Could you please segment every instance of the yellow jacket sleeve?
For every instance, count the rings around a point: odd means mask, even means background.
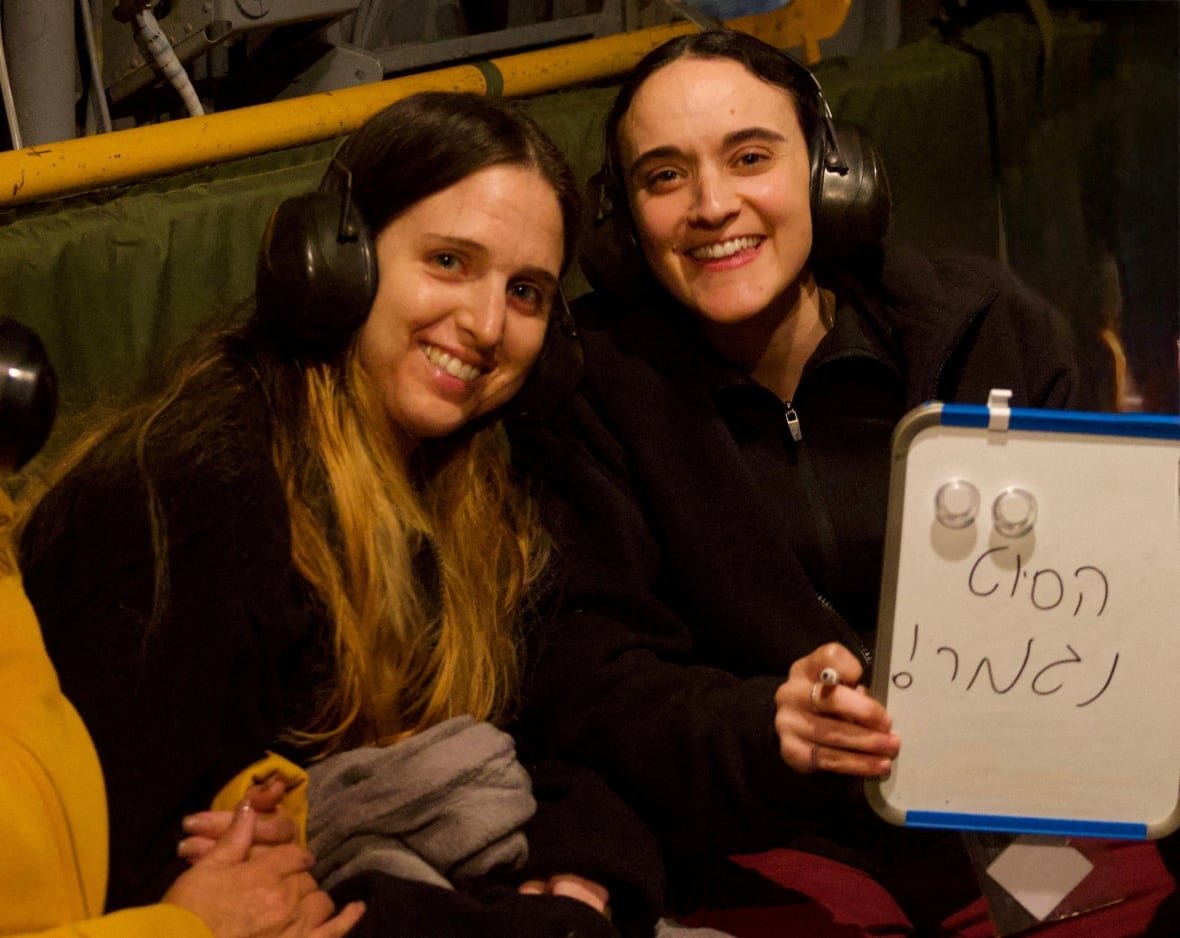
[[[100,913],[106,885],[107,815],[103,781],[96,754],[80,718],[61,692],[55,674],[45,652],[37,622],[16,575],[0,577],[0,766],[0,804],[5,806],[4,838],[0,839],[0,883],[4,883],[5,899],[0,906],[0,934],[9,934],[14,923],[42,923],[46,926],[93,917]]]
[[[63,694],[45,649],[38,623],[22,587],[5,533],[0,530],[0,808],[3,812],[3,835],[0,840],[0,937],[22,938],[211,938],[211,933],[197,916],[176,906],[160,905],[101,916],[107,873],[107,814],[104,784],[96,752],[80,717]],[[6,522],[11,506],[0,492],[0,528]]]
[[[278,808],[296,823],[298,843],[306,848],[306,829],[308,812],[307,785],[308,776],[304,769],[287,759],[275,753],[268,753],[266,757],[244,768],[219,791],[211,805],[212,810],[232,811],[245,796],[248,789],[255,784],[259,784],[276,775],[284,779],[286,789]]]
[[[42,931],[12,933],[0,932],[6,938],[164,938],[212,938],[211,933],[197,916],[179,907],[160,904],[148,907],[127,909],[97,918],[56,927]]]

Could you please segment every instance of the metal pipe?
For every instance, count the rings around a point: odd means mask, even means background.
[[[90,95],[97,108],[98,124],[101,132],[110,132],[112,127],[105,87],[102,78],[90,0],[79,0],[79,10],[85,43],[90,79]]]
[[[75,78],[76,56],[73,0],[2,0],[8,66],[23,145],[27,146],[72,139],[77,133],[75,114]]]
[[[135,21],[138,31],[155,63],[177,92],[190,116],[203,116],[204,110],[193,85],[183,65],[179,60],[167,36],[160,27],[152,11],[148,6],[135,12]]]
[[[628,70],[647,52],[668,39],[697,28],[683,22],[494,59],[479,65],[455,66],[341,90],[135,128],[0,155],[0,206],[18,204],[194,168],[337,137],[351,132],[382,107],[422,90],[453,90],[513,97],[538,94],[581,82],[614,77]],[[755,35],[784,49],[831,36],[839,30],[852,0],[795,0],[783,9],[730,21],[729,26]]]

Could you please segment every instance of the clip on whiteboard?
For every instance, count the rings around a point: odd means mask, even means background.
[[[1012,394],[1011,390],[1005,389],[992,389],[989,394],[987,405],[988,415],[988,429],[992,431],[1005,432],[1009,429],[1011,413],[1010,406],[1010,401]]]
[[[894,435],[873,695],[889,710],[903,745],[888,777],[865,783],[869,800],[884,819],[902,825],[1011,833],[1143,839],[1161,837],[1180,826],[1180,633],[1175,626],[1180,600],[1180,531],[1175,521],[1179,513],[1180,417],[1009,408],[1006,402],[984,406],[928,403],[904,416]],[[1007,410],[1005,446],[993,446],[995,417]]]

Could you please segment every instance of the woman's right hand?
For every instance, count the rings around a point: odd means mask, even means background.
[[[783,759],[793,770],[806,774],[822,770],[860,777],[878,777],[888,773],[900,747],[900,740],[891,730],[891,717],[882,705],[868,695],[867,690],[860,682],[864,672],[859,660],[846,646],[833,642],[820,647],[791,666],[788,680],[778,687],[775,696],[775,726]],[[825,684],[820,677],[827,669],[838,679],[835,685]]]
[[[330,897],[318,887],[309,871],[313,861],[307,850],[292,844],[275,847],[251,859],[250,850],[255,838],[256,811],[244,801],[234,813],[233,821],[213,847],[174,882],[161,901],[184,908],[201,917],[215,938],[338,938],[348,933],[364,912],[363,903],[351,903],[336,915]]]

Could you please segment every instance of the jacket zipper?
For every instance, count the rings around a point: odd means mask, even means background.
[[[848,645],[853,652],[858,654],[865,666],[866,675],[871,669],[874,658],[874,652],[866,645],[861,636],[826,597],[817,591],[816,596],[822,606],[834,615],[844,627],[844,634],[850,638]]]
[[[783,403],[783,410],[786,426],[795,445],[801,485],[805,495],[807,506],[811,510],[819,543],[823,574],[822,584],[835,582],[839,556],[839,550],[827,505],[820,490],[808,449],[802,446],[803,434],[800,417],[792,402]]]
[[[788,430],[793,441],[797,443],[802,440],[802,434],[801,425],[796,411],[792,403],[788,401],[784,405],[784,415]]]
[[[803,481],[811,508],[816,514],[817,530],[823,546],[823,553],[826,560],[825,566],[830,568],[833,563],[832,559],[835,555],[834,535],[823,499],[815,489],[810,461],[805,450],[801,446],[798,451],[800,462],[804,467]],[[860,635],[826,597],[817,591],[816,595],[820,603],[833,614],[842,626],[849,647],[862,658],[867,673],[872,668],[873,652],[865,645]],[[786,426],[794,443],[801,443],[803,436],[799,415],[792,402],[788,401],[783,404]]]

